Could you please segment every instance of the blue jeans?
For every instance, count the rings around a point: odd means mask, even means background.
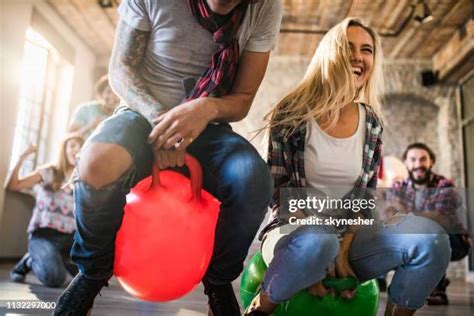
[[[232,131],[228,124],[210,124],[187,149],[201,164],[203,171],[203,187],[222,202],[216,229],[214,253],[204,279],[213,284],[224,284],[236,279],[243,269],[243,262],[248,252],[249,247],[263,219],[271,197],[272,182],[268,167],[253,146],[242,137]],[[143,116],[129,110],[124,110],[107,119],[91,136],[87,142],[112,143],[124,147],[132,156],[133,166],[115,182],[97,190],[80,180],[76,181],[74,189],[77,227],[74,245],[71,252],[71,256],[85,276],[92,279],[102,279],[111,277],[113,270],[115,236],[121,224],[127,193],[138,182],[151,174],[153,159],[151,148],[146,140],[152,128]],[[152,262],[149,269],[153,268]]]
[[[72,234],[67,234],[61,233],[55,230],[46,228],[47,229],[38,229],[31,234],[28,245],[29,257],[29,265],[32,270],[41,283],[49,287],[59,287],[65,283],[68,273],[74,276],[77,272],[77,267],[70,261],[69,254],[73,241]]]
[[[406,308],[415,309],[421,308],[429,295],[445,272],[451,257],[451,251],[448,236],[442,227],[432,220],[423,217],[413,216],[404,216],[397,224],[382,224],[361,227],[356,233],[349,252],[350,265],[361,282],[375,278],[390,271],[395,269],[395,274],[388,290],[389,299],[394,303]],[[279,240],[273,250],[274,256],[266,273],[262,287],[273,302],[279,302],[286,301],[299,291],[308,287],[324,278],[334,262],[339,252],[339,244],[338,235],[330,232],[330,228],[319,226],[301,226]],[[424,233],[416,234],[401,233],[405,231],[417,231]]]

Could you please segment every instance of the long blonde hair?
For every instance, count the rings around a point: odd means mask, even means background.
[[[328,31],[322,39],[315,53],[303,79],[294,90],[281,100],[271,112],[267,114],[266,119],[269,123],[269,128],[275,128],[279,126],[289,126],[291,133],[305,122],[315,118],[328,118],[328,128],[333,128],[338,122],[341,109],[348,104],[355,101],[364,103],[371,107],[381,124],[386,123],[381,106],[381,98],[384,89],[383,74],[383,56],[380,38],[374,30],[364,24],[361,20],[354,18],[346,18]],[[374,61],[372,70],[367,82],[358,91],[354,83],[351,62],[351,54],[347,36],[347,30],[349,26],[356,26],[361,27],[371,35],[374,43]]]
[[[66,179],[66,175],[72,171],[75,166],[70,163],[67,157],[66,148],[67,143],[71,140],[77,140],[82,146],[84,142],[83,138],[77,134],[67,134],[63,139],[61,143],[59,156],[56,164],[50,164],[49,167],[51,167],[54,175],[52,183],[50,184],[50,188],[52,191],[56,191],[60,190],[63,184]]]

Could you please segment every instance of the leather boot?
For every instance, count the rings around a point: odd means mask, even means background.
[[[387,301],[386,309],[385,312],[384,316],[411,316],[415,314],[416,310],[406,308],[396,305],[389,301]]]

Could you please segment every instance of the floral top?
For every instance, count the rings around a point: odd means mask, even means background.
[[[50,185],[54,178],[54,172],[52,167],[46,167],[38,170],[42,179],[41,183],[34,186],[34,190],[36,194],[36,203],[33,210],[33,214],[26,232],[31,233],[40,228],[51,228],[63,233],[72,233],[76,231],[74,212],[73,213],[74,205],[73,191],[69,189],[61,189],[55,192],[50,189]]]

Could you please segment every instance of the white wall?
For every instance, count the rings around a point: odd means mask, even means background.
[[[73,31],[49,5],[43,0],[0,0],[0,67],[1,71],[0,92],[0,177],[2,184],[7,174],[13,139],[18,102],[19,86],[19,75],[26,31],[30,24],[34,9],[39,14],[55,29],[59,32],[65,41],[74,48],[74,73],[72,93],[70,103],[62,105],[68,109],[62,111],[66,117],[58,122],[51,143],[57,143],[66,129],[71,109],[79,103],[90,99],[93,95],[95,57],[92,51],[77,37]],[[17,194],[12,194],[0,189],[0,257],[18,257],[26,250],[26,226],[31,214],[29,199]]]

